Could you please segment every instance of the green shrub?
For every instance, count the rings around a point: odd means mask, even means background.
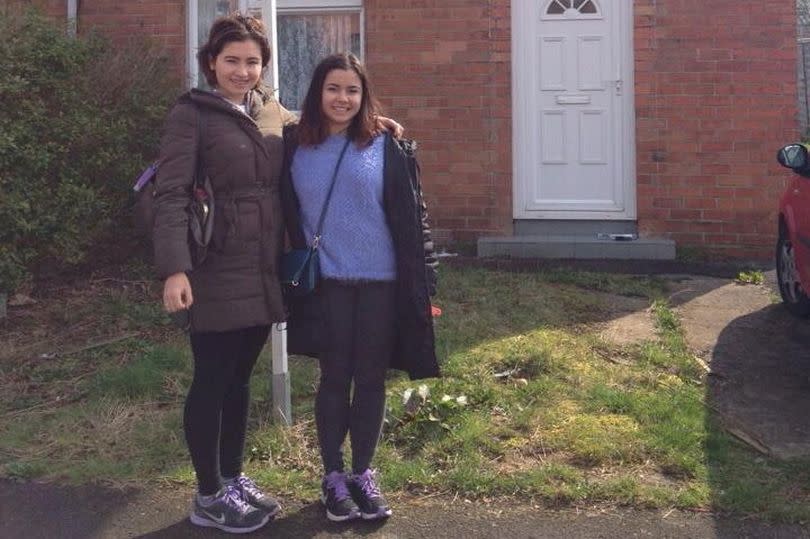
[[[169,76],[170,69],[156,47],[143,39],[132,38],[129,43],[112,45],[97,34],[73,40],[65,35],[64,29],[32,10],[20,16],[0,14],[0,73],[0,193],[0,291],[12,291],[27,274],[44,264],[61,267],[83,261],[91,247],[111,238],[113,229],[130,226],[130,182],[156,152],[159,133],[167,107],[180,88]]]

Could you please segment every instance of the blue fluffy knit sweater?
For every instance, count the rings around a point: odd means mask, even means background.
[[[384,210],[383,195],[384,136],[380,135],[368,146],[359,149],[353,142],[349,144],[339,170],[323,226],[320,253],[321,272],[324,277],[346,281],[393,281],[397,277],[394,249]],[[344,134],[330,136],[321,144],[313,147],[299,146],[295,153],[291,169],[292,180],[300,205],[302,225],[308,244],[311,243],[337,161],[346,139]]]

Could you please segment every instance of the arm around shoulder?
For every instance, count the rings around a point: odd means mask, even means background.
[[[283,106],[279,102],[279,108],[281,113],[282,121],[282,125],[287,126],[294,125],[298,123],[299,119],[298,115],[290,111]]]

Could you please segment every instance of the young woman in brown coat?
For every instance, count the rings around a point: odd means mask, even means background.
[[[213,91],[192,90],[181,97],[168,116],[161,147],[161,161],[156,182],[156,219],[153,234],[157,269],[164,282],[163,304],[169,313],[188,311],[195,371],[184,409],[184,431],[199,485],[190,518],[193,523],[237,533],[250,532],[266,524],[280,510],[278,503],[260,490],[253,481],[241,473],[249,402],[249,377],[273,323],[285,318],[277,272],[277,262],[283,231],[278,190],[283,153],[282,126],[296,119],[261,87],[261,75],[271,56],[263,25],[255,18],[234,14],[214,21],[208,40],[198,53],[199,65]],[[212,239],[203,262],[194,267],[188,240],[188,205],[198,157],[212,186],[215,204]]]
[[[282,107],[261,84],[262,71],[270,60],[270,49],[262,22],[252,17],[234,14],[215,20],[206,43],[197,54],[200,67],[213,91],[192,90],[182,96],[167,117],[156,183],[156,219],[153,232],[156,266],[164,281],[163,304],[169,313],[187,313],[195,370],[184,408],[184,430],[198,484],[190,518],[194,524],[242,534],[263,527],[280,509],[279,504],[264,493],[241,471],[249,403],[249,378],[267,338],[271,324],[285,319],[277,268],[282,243],[283,229],[278,183],[284,154],[282,128],[298,119]],[[203,262],[194,265],[188,239],[188,208],[198,157],[213,189],[214,206],[212,239]],[[377,124],[401,131],[398,123],[379,117]]]

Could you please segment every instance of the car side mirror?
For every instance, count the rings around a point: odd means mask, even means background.
[[[804,169],[808,164],[808,152],[806,147],[801,144],[792,144],[782,147],[777,154],[777,160],[782,166],[796,170]]]

